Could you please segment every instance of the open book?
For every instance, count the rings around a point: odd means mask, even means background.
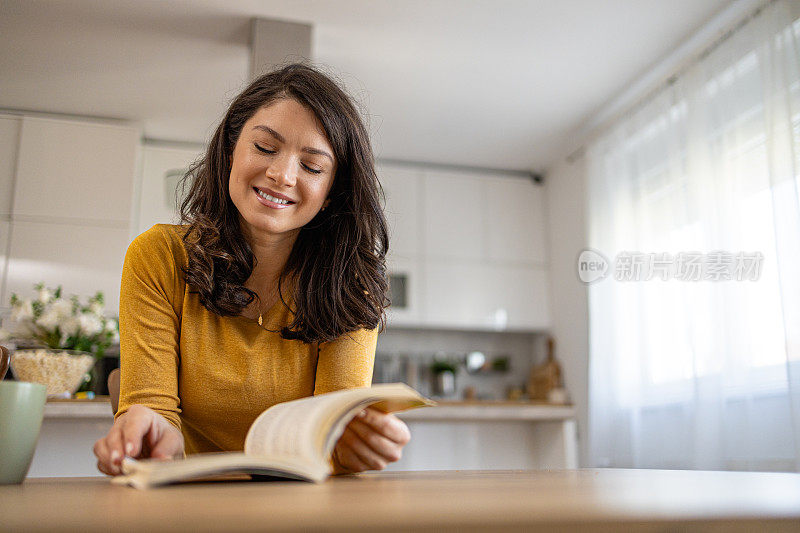
[[[363,408],[370,406],[384,412],[393,412],[436,404],[403,383],[374,385],[370,387],[342,390],[278,404],[267,409],[253,422],[247,434],[243,452],[224,452],[199,454],[178,460],[134,459],[126,457],[121,464],[122,474],[111,479],[114,484],[125,484],[142,489],[149,487],[225,474],[237,473],[269,476],[317,482],[323,481],[332,473],[330,458],[337,441],[352,418]]]

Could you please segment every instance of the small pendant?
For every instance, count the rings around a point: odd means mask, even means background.
[[[259,326],[262,326],[263,324],[263,320],[261,312],[258,317],[258,322]]]

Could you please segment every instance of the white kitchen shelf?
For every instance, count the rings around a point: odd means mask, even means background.
[[[410,411],[397,413],[398,417],[410,421],[456,421],[460,420],[469,421],[556,421],[574,419],[577,413],[573,406],[568,406],[533,404],[511,404],[447,403],[439,406],[415,409]]]

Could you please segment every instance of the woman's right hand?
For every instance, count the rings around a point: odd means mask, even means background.
[[[96,442],[93,449],[98,460],[96,465],[100,471],[108,475],[117,475],[121,473],[120,465],[125,455],[135,458],[153,458],[170,459],[184,456],[184,440],[181,432],[161,415],[151,409],[141,405],[133,405],[123,414],[117,418],[108,434]]]

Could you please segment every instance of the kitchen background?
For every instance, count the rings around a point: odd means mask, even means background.
[[[227,104],[253,74],[290,59],[309,57],[340,79],[361,104],[371,130],[391,228],[390,266],[394,306],[377,346],[375,381],[405,381],[440,399],[487,405],[496,411],[453,411],[470,403],[451,403],[438,422],[409,415],[418,446],[416,467],[528,467],[589,465],[589,300],[576,272],[576,259],[589,242],[585,146],[604,125],[618,119],[766,3],[746,0],[460,2],[445,0],[431,2],[193,1],[5,1],[0,4],[0,283],[0,315],[9,315],[11,293],[29,297],[39,280],[85,297],[104,290],[108,314],[116,314],[122,260],[130,240],[154,224],[174,221],[177,180],[199,153]],[[37,453],[33,473],[46,476],[56,468],[66,438],[76,450],[86,444],[67,430],[82,419],[97,432],[108,426],[99,411],[83,416],[58,406],[43,437],[47,449]],[[548,339],[553,338],[565,390],[546,404],[527,402],[531,370],[547,363]],[[438,382],[432,367],[452,363],[456,375],[453,383]]]

